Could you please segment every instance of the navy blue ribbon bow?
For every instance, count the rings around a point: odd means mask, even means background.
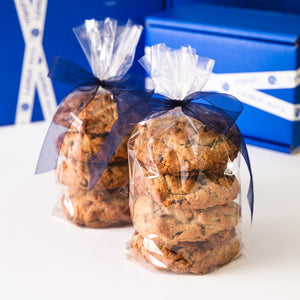
[[[94,98],[100,86],[111,92],[112,94],[116,95],[121,92],[135,90],[137,85],[141,84],[141,78],[137,78],[133,76],[127,76],[123,79],[118,81],[101,81],[92,74],[66,58],[59,57],[55,57],[49,71],[48,77],[55,80],[75,87],[59,105],[50,125],[43,144],[35,172],[37,174],[56,169],[59,153],[65,136],[72,123],[73,123],[78,115]]]
[[[50,78],[72,85],[77,86],[63,101],[60,105],[51,123],[44,142],[36,170],[36,173],[42,173],[56,168],[59,151],[63,142],[63,138],[78,114],[87,106],[94,97],[100,85],[115,94],[117,105],[119,118],[113,125],[109,134],[96,154],[88,163],[90,174],[90,191],[102,175],[117,148],[124,137],[132,128],[138,122],[160,116],[169,111],[179,106],[185,114],[200,121],[218,134],[224,134],[233,126],[240,137],[238,142],[233,140],[232,141],[239,149],[245,160],[250,176],[250,181],[247,195],[251,213],[251,221],[253,217],[254,200],[253,187],[253,179],[250,161],[245,142],[238,128],[235,123],[243,108],[242,104],[234,97],[227,94],[204,92],[197,92],[192,94],[181,100],[171,99],[135,88],[141,85],[141,77],[133,78],[116,82],[109,82],[101,81],[85,70],[67,59],[59,58],[55,58],[50,70],[49,75]],[[70,111],[70,118],[67,119],[61,118],[65,111]]]

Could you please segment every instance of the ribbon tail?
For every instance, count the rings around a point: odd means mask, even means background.
[[[221,134],[225,134],[231,128],[242,111],[243,107],[240,101],[231,95],[206,92],[195,93],[190,95],[184,100],[188,103],[183,108],[183,112],[187,115],[197,119],[216,132]],[[253,221],[254,201],[253,177],[250,160],[245,142],[237,126],[235,127],[240,136],[240,151],[247,165],[250,177],[250,181],[247,196],[251,214],[251,222]],[[211,106],[209,106],[201,101],[203,100],[207,101]]]
[[[254,204],[254,196],[253,177],[252,170],[250,161],[247,148],[243,137],[240,133],[240,139],[241,137],[240,144],[240,151],[245,161],[248,168],[249,176],[250,174],[250,179],[248,191],[247,196],[251,214],[251,224],[253,220]]]
[[[58,152],[59,154],[60,147],[56,141],[59,141],[62,136],[63,139],[65,135],[68,129],[68,128],[58,125],[52,122],[51,123],[48,129],[45,140],[44,140],[35,171],[35,174],[38,174],[50,171],[51,170],[56,169],[58,157]]]
[[[116,150],[123,139],[134,125],[135,124],[129,123],[122,123],[118,118],[112,127],[110,132],[104,141],[100,148],[94,156],[88,163],[90,178],[90,183],[89,190],[90,192],[97,182],[101,177],[103,173],[111,159]]]
[[[136,124],[145,119],[153,113],[159,113],[159,111],[149,100],[152,93],[135,91],[136,92],[123,92],[116,96],[117,108],[119,117],[112,127],[110,132],[98,151],[90,161],[88,162],[90,178],[90,184],[89,189],[90,191],[101,177],[108,164],[117,148],[127,134]],[[160,109],[161,114],[166,111]]]
[[[35,172],[35,174],[43,173],[51,170],[56,169],[59,155],[60,151],[64,138],[72,123],[76,120],[77,116],[90,102],[94,98],[99,86],[95,85],[91,86],[80,87],[74,90],[63,100],[54,116],[50,125],[43,144],[40,154]]]
[[[192,102],[183,107],[183,111],[186,115],[196,119],[203,123],[211,129],[220,134],[225,134],[231,127],[234,121],[230,115],[227,115],[224,111],[222,115],[214,110],[204,104],[200,104],[195,102]],[[250,207],[251,215],[251,223],[253,219],[254,202],[253,179],[251,165],[246,145],[244,140],[237,126],[234,126],[235,130],[236,130],[240,137],[240,142],[231,141],[239,148],[248,168],[249,173],[250,177],[250,181],[247,195],[248,201]]]

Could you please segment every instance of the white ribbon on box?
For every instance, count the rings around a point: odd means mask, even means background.
[[[57,104],[51,80],[47,77],[48,69],[45,55],[42,44],[47,5],[47,0],[14,0],[15,5],[23,35],[25,44],[25,49],[23,61],[22,72],[19,91],[15,121],[16,124],[22,124],[31,122],[36,88],[38,94],[43,114],[45,120],[50,120],[57,109]]]
[[[291,89],[300,85],[300,68],[296,71],[286,71],[264,72],[234,73],[216,74],[212,74],[207,84],[205,85],[204,90],[209,91],[214,91],[228,93],[236,97],[244,103],[269,113],[291,121],[300,121],[300,104],[293,104],[278,98],[259,91],[259,90]]]

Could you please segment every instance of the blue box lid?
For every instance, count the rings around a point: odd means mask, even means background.
[[[187,4],[198,3],[228,6],[234,7],[245,8],[249,8],[261,10],[271,11],[275,11],[283,13],[300,14],[300,1],[298,0],[267,0],[166,0],[166,7],[170,9],[177,6]]]
[[[275,12],[262,11],[251,9],[244,9],[229,7],[201,4],[186,5],[177,7],[171,10],[154,14],[146,18],[146,25],[151,26],[168,27],[184,29],[191,31],[195,31],[208,32],[218,34],[227,35],[259,40],[290,44],[294,44],[298,41],[300,33],[300,16]]]

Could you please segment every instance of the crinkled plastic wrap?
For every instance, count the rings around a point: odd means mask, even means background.
[[[68,119],[74,119],[66,134],[62,134],[57,141],[59,156],[56,172],[58,183],[62,185],[60,199],[62,208],[67,219],[79,226],[98,228],[121,226],[131,224],[128,200],[129,186],[127,144],[128,136],[124,138],[112,158],[102,176],[93,189],[89,192],[90,180],[88,162],[102,145],[112,126],[118,117],[115,96],[110,92],[101,86],[94,91],[89,88],[79,87],[66,97],[73,98],[66,107],[61,110],[54,120],[57,124],[64,126],[64,122],[68,123]],[[102,81],[111,82],[122,79],[132,64],[136,47],[141,33],[142,27],[129,22],[123,26],[118,25],[117,21],[108,18],[103,21],[88,20],[81,26],[73,29],[86,55],[95,76]],[[94,94],[93,98],[89,103],[78,115],[74,116],[74,111],[86,103],[85,98]]]
[[[224,135],[218,134],[199,121],[184,114],[180,106],[161,116],[151,118],[136,125],[128,142],[130,181],[130,207],[133,223],[136,231],[131,240],[131,257],[152,264],[156,269],[183,273],[204,274],[230,262],[240,253],[241,243],[240,225],[241,221],[239,170],[239,142],[240,136],[235,125]],[[213,66],[213,61],[196,55],[194,50],[188,47],[172,51],[164,45],[157,45],[148,49],[141,62],[153,79],[155,91],[170,98],[179,100],[203,87]]]

